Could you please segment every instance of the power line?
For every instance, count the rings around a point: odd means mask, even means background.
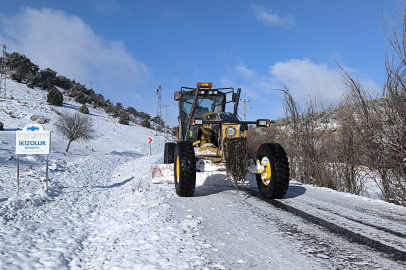
[[[246,120],[246,109],[248,108],[250,109],[253,107],[247,107],[246,104],[247,103],[251,102],[249,101],[251,100],[244,100],[246,99],[242,100],[240,98],[240,101],[243,101],[244,105],[244,107],[238,107],[239,109],[242,108],[244,109],[244,114],[243,112],[244,120],[245,122]]]

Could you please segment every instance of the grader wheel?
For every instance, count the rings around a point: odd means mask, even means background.
[[[165,143],[164,154],[164,164],[167,164],[174,163],[174,159],[175,145],[177,144],[173,143]]]
[[[187,141],[181,141],[176,144],[174,158],[174,175],[175,189],[178,196],[185,197],[189,197],[193,196],[195,190],[196,180],[196,162],[194,149],[192,143]]]
[[[265,168],[264,173],[256,175],[257,184],[260,192],[262,196],[266,198],[277,199],[284,197],[288,189],[289,185],[289,165],[286,153],[281,145],[274,143],[265,143],[260,146],[257,153],[257,158],[260,162]]]

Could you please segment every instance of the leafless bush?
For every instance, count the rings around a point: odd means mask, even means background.
[[[357,158],[354,162],[368,167],[379,176],[376,180],[382,194],[387,201],[406,206],[406,164],[405,160],[406,154],[406,38],[406,20],[404,8],[399,10],[397,21],[402,25],[391,23],[385,24],[382,16],[382,26],[387,40],[393,50],[391,57],[387,54],[385,63],[386,71],[386,78],[383,89],[379,94],[372,94],[364,89],[361,83],[343,70],[345,82],[347,90],[345,104],[353,105],[355,109],[356,119],[350,119],[347,129],[344,121],[342,128],[347,139],[345,146],[349,146],[349,137],[355,141],[356,150],[350,157],[350,163]],[[344,132],[344,127],[348,130]]]
[[[143,179],[138,179],[136,182],[135,180],[131,181],[132,193],[133,191],[133,193],[137,191],[141,191],[144,185],[144,183]]]
[[[385,192],[385,196],[390,196],[390,201],[406,206],[406,123],[406,12],[405,14],[406,3],[403,6],[399,5],[394,22],[398,22],[398,24],[393,24],[389,23],[385,26],[384,20],[382,20],[382,26],[387,40],[393,49],[393,53],[391,57],[387,53],[385,64],[387,74],[383,94],[384,106],[385,110],[380,114],[381,118],[379,122],[383,123],[381,130],[381,136],[386,140],[383,149],[387,160],[384,164],[388,172],[384,175],[382,188]]]
[[[94,129],[94,125],[92,119],[88,116],[83,114],[76,112],[72,114],[68,114],[62,113],[58,118],[57,123],[54,124],[58,132],[64,137],[69,140],[66,152],[68,152],[71,142],[79,140],[90,141],[88,140],[94,139],[95,130]]]
[[[338,113],[334,116],[341,121],[341,128],[332,130],[328,125],[329,121],[323,118],[323,114],[318,112],[319,109],[325,109],[316,105],[316,98],[310,98],[304,109],[295,101],[288,89],[284,86],[281,90],[284,95],[283,99],[286,118],[285,125],[285,130],[273,131],[272,134],[276,135],[274,139],[284,146],[290,160],[291,172],[291,177],[296,179],[304,183],[327,187],[337,190],[358,194],[363,193],[364,183],[363,175],[359,172],[359,167],[361,163],[358,157],[358,141],[352,128],[354,124],[355,119],[351,111],[347,110],[348,106],[343,106],[336,110]]]
[[[247,157],[250,159],[254,159],[256,158],[256,154],[261,144],[271,142],[275,142],[282,143],[280,142],[281,136],[281,131],[275,126],[270,126],[270,127],[261,131],[259,131],[253,128],[247,131]]]
[[[330,160],[334,177],[337,184],[338,190],[358,195],[363,194],[365,182],[365,176],[361,170],[362,160],[360,153],[361,144],[360,143],[360,139],[355,129],[357,126],[357,120],[353,112],[347,110],[348,106],[344,106],[344,101],[338,112],[338,118],[340,125],[340,127],[335,134],[331,134],[329,137],[331,153],[329,160]]]
[[[399,114],[399,101],[389,96],[385,89],[379,96],[373,96],[363,88],[359,81],[352,78],[349,74],[344,72],[344,76],[347,89],[346,102],[355,105],[357,119],[351,127],[358,141],[357,153],[360,158],[361,163],[379,175],[375,180],[381,190],[382,194],[387,201],[405,205],[404,181],[406,174],[403,168],[401,154],[405,144],[405,124],[398,120],[398,118],[406,117],[406,114]],[[392,84],[388,78],[384,86],[386,90]],[[375,101],[378,97],[380,102]],[[402,106],[406,106],[405,102]]]
[[[284,94],[283,102],[284,102],[285,115],[290,118],[287,128],[287,132],[282,140],[285,141],[284,146],[289,156],[292,176],[304,183],[327,187],[337,189],[336,183],[333,178],[333,173],[330,168],[328,160],[329,152],[327,146],[327,142],[328,136],[326,136],[327,129],[324,124],[319,122],[315,115],[318,108],[315,99],[310,98],[303,111],[300,106],[294,99],[285,85],[281,90]]]
[[[386,37],[393,50],[392,56],[386,56],[386,80],[382,91],[378,93],[368,92],[361,83],[343,70],[344,83],[347,91],[339,109],[337,119],[341,127],[334,131],[327,128],[314,117],[318,108],[314,99],[310,99],[303,111],[293,98],[286,87],[281,90],[284,94],[284,105],[286,117],[286,132],[279,133],[277,138],[283,145],[289,155],[292,176],[302,182],[331,188],[356,194],[362,194],[365,183],[365,172],[360,169],[367,167],[370,171],[378,174],[376,181],[383,195],[387,201],[406,206],[406,25],[405,6],[398,11],[400,25],[389,23],[388,25],[382,24]],[[263,135],[253,140],[252,145],[259,144],[267,136]]]

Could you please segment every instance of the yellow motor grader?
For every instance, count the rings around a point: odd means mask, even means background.
[[[206,164],[226,169],[228,176],[236,183],[245,180],[247,173],[254,173],[259,190],[263,197],[272,198],[281,198],[286,194],[289,184],[289,165],[287,156],[282,146],[276,143],[265,143],[259,147],[253,166],[247,166],[247,144],[246,133],[250,124],[259,127],[267,127],[271,122],[267,119],[259,119],[255,121],[242,121],[237,114],[241,91],[240,87],[235,92],[233,88],[213,88],[212,83],[197,83],[196,88],[184,87],[174,93],[174,98],[179,104],[177,143],[169,142],[165,144],[164,157],[164,164],[174,163],[173,169],[175,188],[178,196],[187,197],[193,196],[196,184],[196,174]],[[233,113],[226,112],[226,105],[233,105]]]

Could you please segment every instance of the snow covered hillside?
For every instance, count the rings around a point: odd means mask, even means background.
[[[165,269],[188,269],[192,259],[199,260],[199,254],[190,235],[200,221],[192,219],[183,221],[171,220],[168,213],[169,206],[166,201],[173,193],[167,191],[164,197],[159,187],[150,188],[152,163],[162,162],[163,137],[155,137],[155,131],[131,124],[127,126],[118,124],[116,119],[107,116],[103,110],[90,108],[90,114],[95,123],[97,136],[95,140],[86,143],[72,142],[68,155],[64,153],[68,142],[52,131],[52,145],[49,157],[50,171],[50,190],[47,195],[40,180],[45,177],[46,155],[20,155],[20,192],[16,193],[17,184],[16,179],[17,161],[15,153],[15,139],[17,130],[32,122],[29,118],[35,114],[39,115],[50,121],[42,126],[47,130],[55,131],[53,126],[58,116],[56,111],[72,113],[81,105],[72,101],[65,101],[63,108],[51,106],[46,103],[46,91],[26,88],[26,85],[7,81],[8,93],[12,92],[14,100],[0,100],[0,121],[4,123],[5,130],[0,132],[0,269],[60,269],[66,266],[87,269],[101,269],[102,267],[133,268],[150,266]],[[153,156],[149,157],[148,137],[154,137],[152,148]]]
[[[46,155],[21,155],[20,160],[20,190],[17,195],[15,141],[17,130],[32,122],[29,118],[36,113],[49,121],[43,125],[46,130],[55,131],[54,125],[59,113],[74,113],[81,105],[65,98],[63,108],[46,104],[46,91],[35,89],[7,80],[7,86],[14,99],[0,99],[0,120],[6,129],[0,133],[0,269],[406,269],[406,209],[381,201],[309,186],[292,181],[287,195],[281,200],[261,200],[255,187],[236,192],[232,185],[226,186],[221,173],[198,179],[200,184],[193,198],[176,197],[173,184],[152,184],[151,173],[152,164],[163,163],[164,136],[155,136],[155,131],[131,123],[127,126],[118,124],[117,119],[109,116],[101,109],[88,108],[96,127],[96,138],[88,142],[73,142],[67,155],[65,151],[68,142],[53,131],[50,158],[50,188],[48,192],[43,189],[46,159]],[[150,157],[147,137],[153,137],[152,153]]]

